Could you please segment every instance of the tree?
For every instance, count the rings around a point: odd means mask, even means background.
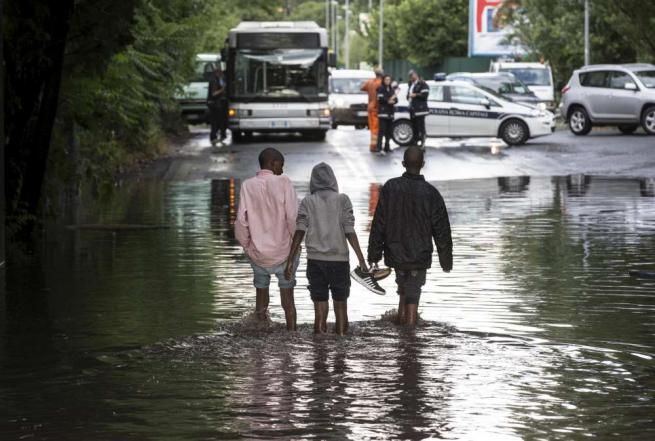
[[[529,49],[529,58],[548,60],[553,67],[556,84],[560,87],[564,85],[573,71],[584,63],[583,25],[584,6],[582,0],[553,0],[546,2],[538,0],[506,0],[501,12],[504,21],[510,23],[515,30],[515,35]],[[605,0],[592,0],[592,9],[590,25],[591,63],[616,63],[633,62],[642,57],[655,54],[655,38],[650,30],[655,22],[655,4],[648,2]]]
[[[468,34],[468,0],[414,0],[394,1],[385,1],[384,22],[384,59],[407,59],[413,63],[426,66],[436,64],[443,61],[447,56],[465,56],[467,52]],[[369,61],[377,61],[379,11],[375,11],[371,17],[371,25],[369,35]]]

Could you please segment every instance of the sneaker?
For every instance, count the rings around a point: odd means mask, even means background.
[[[370,273],[366,273],[361,270],[359,266],[350,273],[352,278],[363,286],[370,291],[376,294],[381,295],[385,295],[386,291],[382,288],[379,285],[372,275]]]
[[[214,147],[216,146],[218,141],[216,140],[218,139],[212,139],[211,141],[210,139],[211,146]]]
[[[377,268],[377,267],[371,269],[370,273],[375,280],[377,281],[382,280],[386,278],[392,273],[392,269],[390,268]]]
[[[380,151],[376,153],[378,154],[376,155],[381,156],[386,156],[386,152],[382,151]]]

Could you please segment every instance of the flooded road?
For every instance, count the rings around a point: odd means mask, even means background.
[[[389,293],[381,298],[354,284],[348,306],[353,332],[345,338],[312,336],[313,307],[306,289],[303,255],[296,294],[300,330],[292,335],[282,330],[283,317],[276,290],[272,290],[270,327],[257,328],[248,317],[254,303],[250,268],[231,232],[240,179],[170,181],[144,180],[126,182],[112,197],[77,213],[78,224],[133,224],[161,226],[151,230],[72,230],[63,225],[50,226],[38,260],[7,271],[7,295],[0,309],[0,379],[0,439],[111,440],[252,439],[350,439],[565,440],[588,439],[652,440],[655,430],[655,280],[630,277],[629,270],[655,271],[655,185],[652,179],[573,175],[558,177],[527,176],[435,182],[447,202],[453,227],[455,263],[452,273],[430,270],[421,305],[422,324],[414,331],[396,328],[384,316],[397,305],[391,278],[382,283]],[[358,235],[365,243],[381,180],[369,181],[366,172],[354,177],[341,167],[336,175],[354,203]],[[308,181],[295,179],[300,198],[308,191]]]

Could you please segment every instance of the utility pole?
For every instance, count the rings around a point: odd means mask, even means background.
[[[590,0],[584,0],[584,64],[589,66],[590,62],[590,31],[589,27],[590,15]]]
[[[338,51],[338,42],[337,38],[338,34],[338,6],[339,4],[337,0],[332,0],[332,30],[333,50],[338,61],[339,56]]]
[[[349,0],[345,0],[345,31],[344,44],[344,48],[345,68],[348,69],[350,68],[350,54],[349,31],[349,23],[350,13],[349,4]]]
[[[379,52],[378,57],[379,59],[378,64],[380,69],[383,69],[383,36],[384,14],[384,0],[380,0],[379,33],[379,46],[378,50]]]
[[[331,0],[326,0],[325,3],[325,26],[328,37],[328,48],[330,45],[330,4]]]
[[[0,109],[2,110],[0,113],[0,271],[4,270],[5,262],[6,243],[5,240],[5,182],[6,177],[4,160],[5,148],[4,117],[5,112],[4,83],[5,83],[4,76],[4,57],[3,36],[4,30],[2,25],[3,9],[3,0],[0,0]]]

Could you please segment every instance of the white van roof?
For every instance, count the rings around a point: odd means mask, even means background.
[[[507,68],[539,68],[546,69],[551,67],[547,63],[533,62],[504,62],[500,61],[502,62],[497,62],[497,64],[500,69]]]
[[[219,54],[206,53],[196,54],[196,61],[206,61],[204,62],[220,61],[221,59],[221,55]]]
[[[366,79],[375,77],[375,72],[368,70],[344,69],[336,69],[331,71],[330,75],[334,78],[362,78]]]

